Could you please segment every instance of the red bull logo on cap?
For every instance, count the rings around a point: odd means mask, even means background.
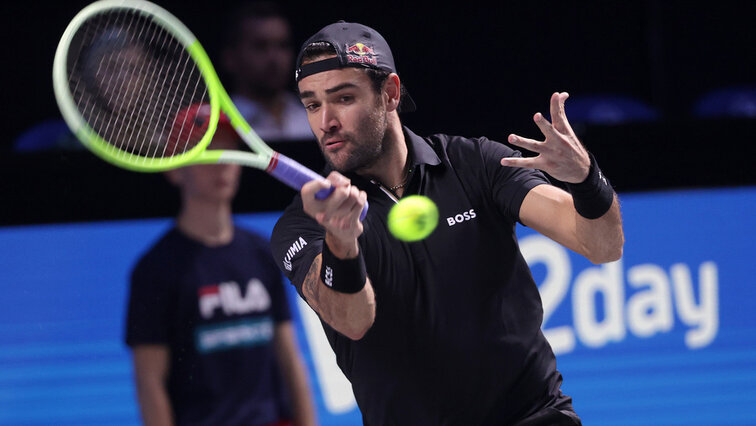
[[[375,57],[375,52],[373,48],[359,42],[354,44],[346,46],[347,60],[351,63],[364,63],[373,65],[377,65],[377,60]]]
[[[357,54],[361,56],[369,54],[374,56],[375,52],[372,48],[361,43],[357,43],[347,47],[347,53],[352,53]]]

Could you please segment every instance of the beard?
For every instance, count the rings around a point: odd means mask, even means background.
[[[380,159],[386,148],[385,140],[388,124],[388,116],[385,109],[378,101],[376,104],[376,108],[363,116],[358,122],[357,131],[353,132],[338,132],[339,137],[347,142],[345,147],[334,153],[329,154],[324,152],[325,160],[332,168],[340,173],[357,172],[371,167]],[[321,147],[325,147],[325,140],[334,135],[324,135],[321,141]]]

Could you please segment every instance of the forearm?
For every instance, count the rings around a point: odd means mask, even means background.
[[[624,242],[621,216],[618,198],[611,185],[599,168],[594,157],[588,153],[590,161],[588,173],[584,180],[577,184],[566,184],[572,196],[572,203],[576,217],[576,235],[586,257],[594,263],[598,264],[618,260],[622,255],[622,249]]]
[[[150,426],[165,426],[173,424],[173,413],[166,385],[169,368],[169,349],[166,345],[158,344],[137,345],[133,350],[133,359],[136,389],[144,425]]]
[[[314,404],[311,396],[309,380],[296,343],[293,328],[290,321],[277,326],[276,333],[276,349],[277,357],[292,403],[293,424],[297,426],[313,426],[317,424]]]
[[[313,180],[303,186],[301,192],[304,211],[317,222],[326,231],[321,253],[314,259],[302,284],[301,292],[309,304],[329,326],[352,340],[360,340],[372,325],[375,318],[375,299],[373,289],[366,273],[366,269],[358,242],[359,237],[363,231],[360,215],[367,202],[367,194],[356,187],[351,185],[349,179],[334,171],[329,174],[327,182]],[[325,200],[318,200],[315,195],[317,191],[325,189],[330,185],[334,190]]]
[[[353,283],[358,287],[362,286],[360,291],[353,293],[347,293],[335,290],[326,286],[321,277],[322,253],[316,257],[311,266],[303,285],[303,292],[308,302],[324,321],[337,331],[353,340],[360,340],[372,325],[375,318],[375,296],[370,280],[366,277],[364,283]],[[327,233],[324,243],[324,250],[329,250],[337,258],[354,258],[361,255],[356,239],[345,242],[339,241]]]
[[[523,202],[520,212],[520,216],[522,223],[574,251],[584,256],[592,262],[597,264],[618,260],[622,255],[624,240],[619,202],[615,195],[611,205],[605,213],[594,219],[589,219],[581,216],[575,208],[572,196],[568,193],[552,185],[539,185],[530,191]]]
[[[173,425],[173,418],[171,406],[168,394],[163,384],[156,381],[147,381],[140,383],[138,380],[137,387],[137,391],[142,419],[145,426],[166,426]]]
[[[292,402],[293,418],[293,422],[295,426],[313,426],[317,424],[314,405],[310,394],[308,381],[306,379],[302,362],[292,365],[289,371],[291,377],[287,377],[287,384],[289,388]]]
[[[604,215],[596,219],[588,219],[581,216],[575,211],[575,222],[576,236],[581,248],[579,250],[582,254],[592,262],[596,264],[615,261],[621,258],[623,252],[624,238],[619,202],[616,194],[610,208]]]

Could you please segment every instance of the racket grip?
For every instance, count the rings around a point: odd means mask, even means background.
[[[320,175],[292,159],[278,153],[273,158],[267,170],[271,175],[297,191],[300,191],[303,185],[308,182],[314,180],[326,181],[321,175]],[[315,194],[315,198],[321,200],[325,199],[335,190],[334,186],[320,190]],[[367,200],[360,215],[360,221],[364,220],[368,210]]]
[[[317,192],[316,191],[315,198],[319,200],[323,200],[327,198],[334,190],[336,188],[332,187],[328,187]]]

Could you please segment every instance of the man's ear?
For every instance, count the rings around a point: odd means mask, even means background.
[[[387,97],[387,111],[393,111],[397,109],[399,105],[400,101],[401,89],[401,82],[399,76],[395,73],[390,73],[383,85],[384,92]]]

